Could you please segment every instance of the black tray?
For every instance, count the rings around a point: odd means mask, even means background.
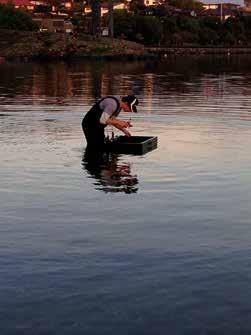
[[[137,154],[141,155],[153,150],[157,148],[157,137],[145,136],[129,136],[131,137],[123,136],[119,136],[105,144],[106,150],[109,151],[118,153],[131,154]]]

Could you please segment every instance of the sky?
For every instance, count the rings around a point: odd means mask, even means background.
[[[242,5],[244,4],[244,1],[242,0],[221,0],[223,1],[217,0],[201,0],[202,2],[206,4],[209,3],[232,3]]]

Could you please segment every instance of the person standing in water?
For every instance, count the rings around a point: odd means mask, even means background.
[[[138,99],[133,95],[127,95],[119,99],[113,96],[108,96],[104,97],[95,103],[92,108],[88,111],[82,121],[82,127],[87,143],[87,147],[92,148],[98,150],[102,150],[103,146],[104,146],[105,136],[104,130],[107,125],[111,125],[122,131],[126,136],[131,136],[130,131],[129,133],[128,128],[132,127],[130,121],[124,121],[117,118],[122,109],[125,112],[137,112]]]

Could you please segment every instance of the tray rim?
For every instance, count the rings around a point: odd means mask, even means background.
[[[132,136],[134,135],[131,136],[128,138],[133,137],[147,137],[143,142],[133,143],[127,143],[129,142],[122,143],[124,142],[118,144],[124,145],[123,144],[131,145],[130,144],[134,145],[133,144],[137,145],[138,143],[138,145],[146,143],[148,141],[158,140],[158,137],[156,136]],[[120,135],[119,138],[122,137],[122,138],[126,138],[126,136]],[[116,142],[115,143],[111,142],[111,144],[115,144]]]

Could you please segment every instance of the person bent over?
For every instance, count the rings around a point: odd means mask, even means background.
[[[119,114],[122,110],[125,112],[137,112],[138,99],[132,95],[128,95],[119,99],[114,96],[108,96],[104,97],[95,103],[92,108],[88,111],[82,121],[82,128],[86,138],[88,149],[90,147],[99,151],[103,150],[105,137],[104,130],[107,125],[111,125],[122,131],[126,136],[130,136],[130,131],[129,133],[128,128],[133,127],[129,121],[124,121],[117,118]]]

